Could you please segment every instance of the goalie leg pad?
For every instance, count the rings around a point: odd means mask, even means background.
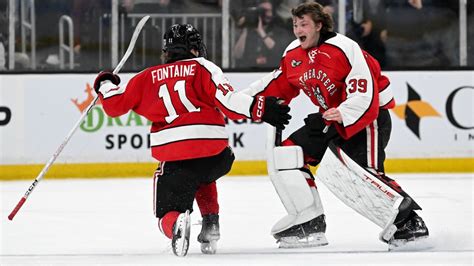
[[[324,213],[323,207],[319,193],[315,183],[315,179],[310,170],[308,169],[310,168],[303,167],[305,168],[301,168],[302,173],[304,177],[305,177],[308,184],[313,195],[314,203],[315,207],[319,209],[320,207],[321,211],[321,214]]]
[[[273,235],[294,226],[308,221],[324,213],[319,196],[315,188],[310,188],[305,176],[302,171],[294,169],[295,170],[290,170],[280,171],[270,176],[272,182],[276,191],[280,198],[282,203],[289,214],[276,223],[272,229],[272,233]],[[315,201],[315,193],[317,194],[318,202]]]
[[[272,229],[272,235],[283,231],[290,228],[295,225],[301,224],[309,221],[323,214],[323,210],[320,201],[316,204],[314,198],[314,194],[308,183],[304,174],[299,170],[303,165],[303,153],[301,147],[294,145],[290,147],[275,147],[277,136],[281,137],[281,131],[278,135],[274,127],[268,126],[267,135],[267,165],[270,178],[280,199],[288,214],[277,222]]]
[[[396,227],[393,224],[399,212],[399,206],[405,197],[378,179],[378,177],[361,167],[355,162],[338,147],[331,143],[325,153],[316,174],[321,181],[325,184],[332,193],[347,205],[382,228],[383,230],[379,237],[386,240],[390,239],[396,231]]]

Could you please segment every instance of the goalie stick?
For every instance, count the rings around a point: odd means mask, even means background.
[[[88,114],[97,101],[99,97],[97,94],[93,100],[70,131],[64,140],[35,179],[8,217],[9,220],[12,220],[23,205],[29,196],[37,185],[43,178],[46,173],[67,144],[72,136]],[[137,39],[144,25],[150,17],[147,15],[140,20],[135,29],[131,39],[128,47],[124,55],[121,60],[112,72],[116,75],[121,69],[131,54],[134,48]]]

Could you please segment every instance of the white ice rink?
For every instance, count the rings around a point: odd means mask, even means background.
[[[243,177],[224,177],[218,184],[221,212],[221,239],[218,244],[218,253],[214,255],[202,255],[196,238],[201,226],[196,224],[200,219],[198,208],[192,215],[192,238],[189,254],[183,258],[175,257],[169,249],[169,242],[158,230],[152,207],[152,178],[92,180],[88,179],[44,180],[40,183],[13,221],[8,221],[7,216],[33,181],[0,182],[1,201],[0,256],[0,265],[172,265],[325,265],[329,264],[350,265],[397,265],[473,265],[474,250],[473,237],[473,174],[440,174],[434,175],[418,174],[413,175],[391,175],[423,208],[421,214],[430,230],[429,249],[420,251],[388,252],[386,245],[378,240],[379,228],[344,205],[321,184],[320,190],[327,217],[327,230],[328,246],[308,249],[279,249],[269,232],[272,226],[285,212],[268,178],[263,176]]]

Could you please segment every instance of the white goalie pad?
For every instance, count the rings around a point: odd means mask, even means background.
[[[396,229],[393,223],[398,213],[398,209],[404,197],[388,186],[380,180],[373,174],[363,168],[355,162],[338,147],[331,142],[317,170],[316,175],[327,187],[331,192],[347,205],[383,229],[379,238],[387,240],[395,233]]]
[[[285,208],[288,214],[277,222],[272,229],[272,234],[278,233],[298,224],[306,222],[322,214],[323,212],[318,192],[311,189],[308,184],[304,173],[298,169],[303,167],[303,152],[300,146],[275,147],[275,128],[269,126],[267,140],[267,166],[269,175],[273,185]]]
[[[297,169],[303,167],[304,163],[303,152],[301,146],[277,146],[279,147],[274,147],[273,152],[275,168],[277,170],[282,170]]]
[[[269,176],[278,195],[288,214],[277,222],[273,227],[271,231],[272,235],[283,231],[295,225],[301,224],[310,220],[324,213],[321,204],[315,204],[315,200],[313,196],[313,193],[307,183],[306,179],[300,170],[287,170],[278,172]]]

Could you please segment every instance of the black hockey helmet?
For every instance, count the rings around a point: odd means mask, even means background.
[[[174,24],[168,28],[163,37],[163,51],[167,53],[167,64],[178,60],[193,58],[196,56],[191,53],[192,48],[199,52],[199,57],[207,57],[207,53],[206,48],[203,42],[199,31],[190,24]]]

